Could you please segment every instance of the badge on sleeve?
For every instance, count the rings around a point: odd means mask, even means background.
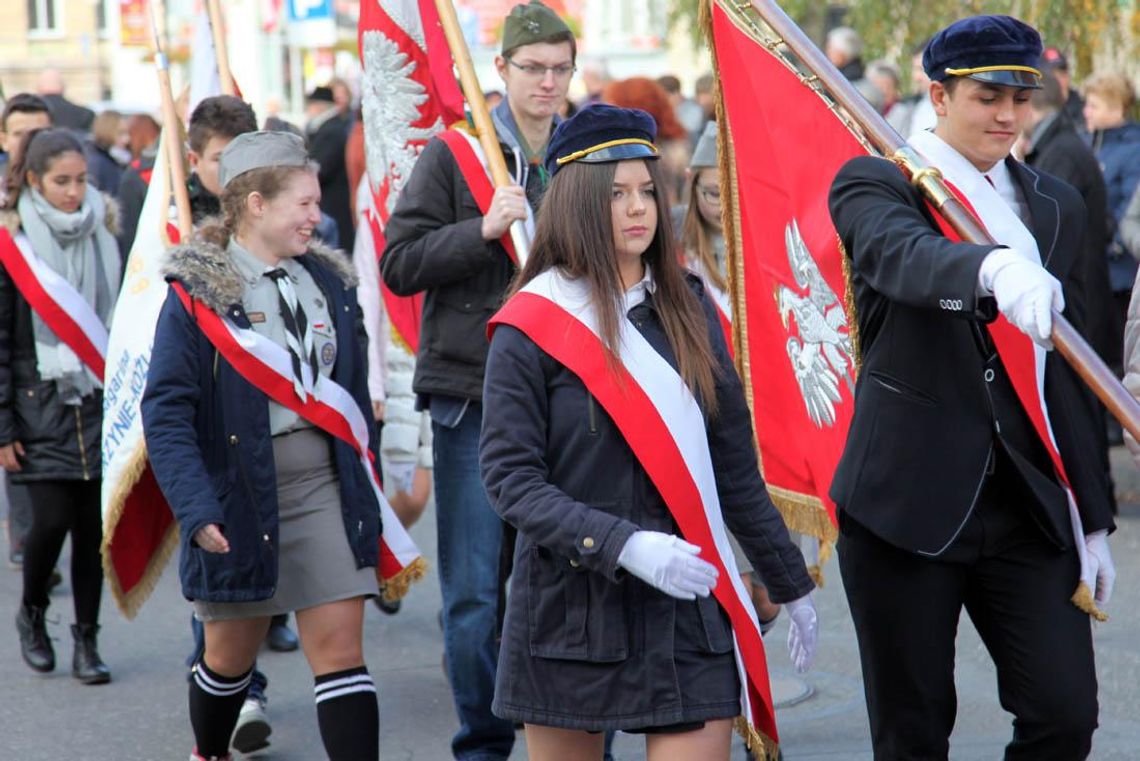
[[[336,347],[334,342],[328,341],[323,344],[320,351],[320,355],[321,361],[324,366],[332,366],[336,358]]]

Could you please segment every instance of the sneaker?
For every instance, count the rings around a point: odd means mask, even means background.
[[[267,633],[265,642],[272,651],[279,652],[290,652],[299,649],[299,641],[297,636],[286,623],[272,623]]]
[[[10,569],[17,571],[22,570],[24,559],[24,553],[22,547],[14,547],[10,549],[8,564]]]
[[[268,738],[272,731],[265,708],[264,698],[252,697],[247,697],[241,708],[231,741],[231,747],[245,755],[265,748],[269,746]]]

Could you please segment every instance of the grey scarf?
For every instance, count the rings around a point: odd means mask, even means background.
[[[104,325],[109,327],[114,303],[121,283],[120,260],[116,241],[104,223],[106,214],[105,201],[94,187],[88,186],[81,208],[75,212],[65,212],[53,207],[35,188],[29,188],[19,197],[18,206],[22,230],[29,240],[35,255],[62,277],[92,306]],[[33,310],[33,323],[38,371],[42,379],[55,381],[61,400],[66,404],[79,404],[80,400],[102,384],[102,379],[91,373],[68,346],[63,342]]]

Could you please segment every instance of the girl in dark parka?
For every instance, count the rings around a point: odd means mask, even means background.
[[[613,420],[577,375],[546,353],[523,330],[500,323],[492,338],[485,381],[481,463],[491,504],[518,532],[494,701],[495,714],[525,723],[529,756],[536,761],[601,759],[604,729],[646,733],[648,759],[728,759],[733,718],[742,713],[731,622],[711,595],[718,572],[696,554],[710,550],[685,543],[670,509]],[[548,153],[552,180],[542,207],[532,254],[519,278],[518,289],[552,270],[568,282],[587,285],[602,344],[612,352],[625,318],[684,381],[703,410],[706,428],[690,433],[707,437],[723,518],[770,589],[773,601],[789,604],[793,661],[806,670],[815,648],[816,616],[808,593],[814,586],[760,477],[753,448],[749,413],[714,310],[699,279],[685,274],[672,244],[652,139],[654,123],[644,112],[594,105],[558,127]]]

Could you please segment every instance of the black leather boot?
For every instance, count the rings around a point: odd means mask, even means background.
[[[75,678],[85,684],[94,685],[108,683],[111,679],[110,671],[101,659],[97,651],[96,638],[99,629],[98,625],[90,624],[75,624],[71,628],[75,643],[72,673]]]
[[[55,654],[46,630],[45,616],[46,608],[25,605],[21,605],[16,619],[16,623],[20,639],[22,657],[31,668],[39,672],[52,672],[55,667]]]

